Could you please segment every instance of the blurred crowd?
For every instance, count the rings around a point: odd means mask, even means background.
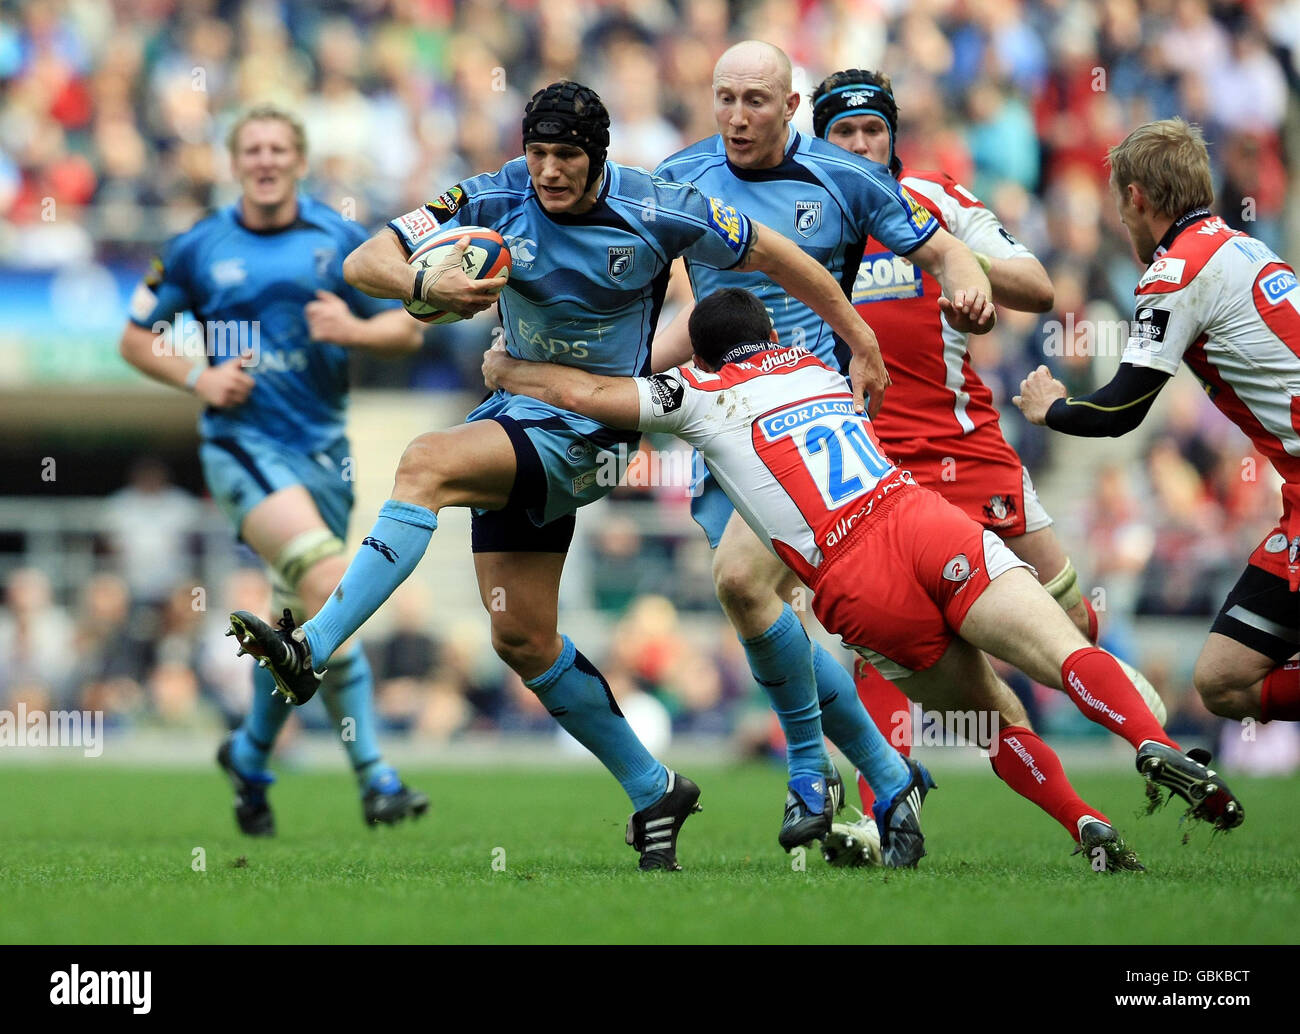
[[[1138,269],[1107,192],[1104,152],[1141,121],[1178,114],[1204,127],[1214,167],[1219,214],[1287,255],[1287,132],[1300,79],[1300,0],[824,0],[26,0],[0,3],[0,266],[49,268],[91,260],[143,267],[162,241],[234,196],[223,138],[240,109],[270,99],[301,113],[308,131],[311,191],[362,223],[376,224],[518,154],[521,109],[535,87],[565,77],[594,85],[612,112],[611,157],[648,167],[712,131],[711,66],[726,46],[749,36],[777,42],[791,55],[804,98],[827,72],[846,67],[880,68],[892,76],[900,112],[898,154],[911,167],[944,169],[980,196],[1043,261],[1057,289],[1054,311],[1040,316],[1003,313],[994,333],[972,340],[972,357],[1004,409],[1025,371],[1046,361],[1075,393],[1107,380],[1120,349]],[[228,718],[242,710],[250,684],[245,666],[235,666],[209,617],[266,598],[261,574],[241,569],[203,611],[184,587],[185,546],[145,571],[127,562],[133,525],[126,496],[103,572],[74,599],[54,600],[39,571],[24,569],[8,577],[0,620],[0,700],[31,696],[108,710],[128,721],[184,722],[205,712]],[[1174,382],[1154,413],[1141,467],[1106,467],[1086,493],[1089,513],[1067,529],[1117,615],[1209,616],[1274,515],[1277,496],[1270,469],[1189,384]],[[626,489],[593,543],[592,606],[624,617],[602,666],[618,692],[653,697],[677,729],[736,732],[754,695],[731,636],[714,636],[706,649],[681,628],[679,613],[711,605],[706,553],[688,548],[680,517],[688,501],[681,490]],[[476,632],[430,634],[427,602],[410,595],[402,603],[401,630],[372,649],[384,713],[393,725],[445,738],[465,729],[549,727],[532,697],[497,663]],[[473,389],[490,323],[475,321],[434,331],[415,360],[360,368],[359,385]],[[1051,469],[1050,437],[1009,411],[1002,425],[1033,471]],[[164,511],[182,528],[197,501],[173,490]],[[1187,688],[1182,670],[1171,673],[1171,694]]]

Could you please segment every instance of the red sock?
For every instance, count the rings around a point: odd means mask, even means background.
[[[912,744],[911,700],[891,682],[883,677],[869,662],[859,658],[855,666],[856,689],[860,700],[886,740],[904,756],[909,756]],[[875,798],[869,785],[859,772],[858,785],[864,814],[870,815]]]
[[[1125,739],[1136,749],[1148,739],[1180,749],[1177,743],[1167,736],[1124,671],[1111,655],[1096,646],[1078,649],[1066,659],[1061,669],[1063,685],[1066,692],[1085,716]]]
[[[1102,812],[1090,806],[1078,796],[1068,779],[1058,756],[1039,736],[1023,727],[1014,726],[1001,729],[989,756],[994,772],[1013,790],[1041,808],[1064,827],[1075,841],[1079,842],[1078,821],[1083,815],[1091,815],[1104,821],[1110,822]]]
[[[1096,611],[1087,597],[1083,596],[1082,602],[1086,610],[1088,621],[1088,628],[1087,637],[1094,646],[1098,643],[1099,633],[1099,617]]]
[[[1274,669],[1264,678],[1261,693],[1261,720],[1265,722],[1276,720],[1300,721],[1300,660],[1288,662]]]

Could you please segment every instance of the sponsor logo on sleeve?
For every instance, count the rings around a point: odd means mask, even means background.
[[[1139,281],[1139,288],[1155,282],[1166,282],[1179,285],[1182,281],[1185,267],[1185,259],[1164,257],[1154,261]]]
[[[822,213],[822,203],[818,201],[796,201],[795,206],[795,228],[798,233],[805,238],[813,236],[821,225]]]
[[[1131,346],[1155,353],[1161,352],[1164,348],[1168,326],[1171,316],[1170,310],[1152,306],[1140,306],[1137,311],[1130,329],[1129,342]]]
[[[137,285],[131,297],[129,305],[129,315],[136,320],[141,321],[146,321],[157,305],[157,295],[148,285],[147,280]]]
[[[609,277],[617,282],[622,280],[634,267],[635,255],[635,246],[609,246],[608,251],[608,264],[607,269]]]
[[[164,266],[160,257],[155,257],[151,260],[150,267],[143,279],[144,285],[151,289],[156,289],[162,282],[164,278]]]
[[[417,209],[400,216],[393,221],[394,225],[405,238],[409,245],[417,245],[424,239],[434,235],[439,230],[439,224],[430,213],[427,206],[423,206]]]
[[[1297,285],[1297,278],[1294,272],[1287,270],[1281,270],[1264,279],[1260,284],[1260,289],[1268,301],[1272,304],[1276,304],[1289,294]]]
[[[428,202],[426,206],[440,223],[455,214],[464,204],[466,199],[464,190],[457,184],[439,195],[435,200]]]
[[[998,231],[1008,244],[1014,247],[1019,247],[1020,245],[1018,241],[1003,227],[999,226]]]
[[[678,378],[670,374],[662,373],[648,378],[651,408],[654,415],[662,417],[681,408],[684,400],[684,386]]]
[[[744,234],[742,217],[734,207],[715,197],[710,197],[708,224],[723,237],[733,251],[740,253],[744,246]]]
[[[909,209],[911,222],[917,231],[923,231],[928,227],[932,219],[931,212],[920,204],[906,188],[900,186],[899,190]]]
[[[945,580],[957,583],[963,582],[970,577],[972,570],[970,562],[965,554],[961,553],[949,560],[944,566],[942,575]]]

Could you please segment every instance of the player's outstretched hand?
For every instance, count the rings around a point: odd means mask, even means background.
[[[989,332],[996,325],[996,312],[991,300],[981,291],[970,293],[959,289],[951,300],[941,295],[937,302],[947,321],[953,328],[963,333],[983,334]]]
[[[1053,377],[1047,366],[1041,365],[1021,381],[1020,394],[1013,397],[1012,401],[1032,424],[1045,425],[1047,411],[1058,398],[1067,398],[1067,391],[1064,385]]]
[[[310,336],[313,341],[325,341],[347,346],[356,338],[355,332],[363,322],[353,314],[344,300],[331,292],[317,289],[315,299],[304,306],[304,314],[307,321]]]
[[[492,346],[485,352],[482,366],[482,370],[485,386],[490,390],[497,390],[500,386],[498,379],[505,363],[509,361],[509,357],[502,342],[497,338]]]
[[[227,408],[241,404],[247,399],[255,384],[254,378],[243,370],[246,357],[236,356],[203,370],[194,384],[194,393],[208,405],[217,408]]]
[[[467,318],[491,307],[509,280],[503,276],[480,280],[471,280],[464,271],[462,265],[464,253],[472,239],[467,235],[456,242],[451,256],[441,265],[427,269],[423,282],[423,301],[440,309],[445,309]]]

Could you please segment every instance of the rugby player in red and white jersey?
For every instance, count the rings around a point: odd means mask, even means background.
[[[1300,721],[1300,666],[1294,658],[1300,646],[1300,290],[1295,272],[1263,243],[1230,227],[1210,213],[1213,191],[1208,155],[1200,130],[1177,118],[1141,125],[1109,153],[1111,189],[1139,259],[1149,266],[1137,284],[1135,316],[1119,370],[1109,383],[1085,398],[1071,398],[1043,366],[1029,375],[1014,401],[1030,421],[1076,436],[1119,436],[1139,426],[1161,389],[1184,359],[1219,409],[1249,436],[1256,448],[1271,461],[1283,480],[1280,522],[1250,556],[1247,567],[1225,601],[1196,664],[1193,682],[1209,710],[1224,717]]]
[[[743,289],[727,288],[698,301],[688,323],[695,363],[647,378],[608,378],[558,364],[514,361],[500,348],[486,353],[483,370],[488,386],[531,396],[614,427],[673,433],[698,449],[709,470],[758,537],[814,592],[813,609],[824,626],[895,679],[911,698],[948,710],[1006,711],[1011,690],[996,676],[981,649],[1018,666],[1033,678],[1066,691],[1084,715],[1128,740],[1136,750],[1138,771],[1188,800],[1194,816],[1228,829],[1245,819],[1240,804],[1217,776],[1169,739],[1118,662],[1085,638],[1003,541],[888,460],[844,378],[800,346],[781,347],[761,300]],[[1107,867],[1138,868],[1140,863],[1100,812],[1077,797],[1053,751],[1030,730],[1001,719],[998,734],[985,743],[997,775],[1060,822],[1095,861],[1105,852]],[[913,831],[891,826],[877,801],[882,848]]]
[[[1053,531],[1052,520],[1039,501],[1026,468],[1003,435],[991,393],[970,364],[967,333],[941,317],[939,285],[932,276],[869,239],[852,292],[852,302],[877,334],[893,383],[872,426],[891,458],[1001,539],[1034,569],[1043,585],[1092,643],[1097,641],[1097,615],[1078,587],[1076,571]],[[993,212],[947,173],[906,168],[895,152],[898,111],[888,75],[851,68],[831,74],[817,86],[812,99],[815,134],[829,142],[884,165],[948,232],[972,249],[988,276],[996,304],[1021,311],[1044,312],[1053,304],[1053,287],[1040,261],[1006,231]],[[856,666],[858,694],[876,722],[902,754],[910,748],[910,717],[907,699],[863,659]],[[865,859],[853,854],[855,824],[838,824],[823,849],[834,864],[854,864]],[[1165,712],[1159,696],[1139,672],[1125,668],[1163,724]],[[858,778],[864,813],[870,813],[873,794],[865,780]],[[1011,720],[1028,720],[1020,705]]]

